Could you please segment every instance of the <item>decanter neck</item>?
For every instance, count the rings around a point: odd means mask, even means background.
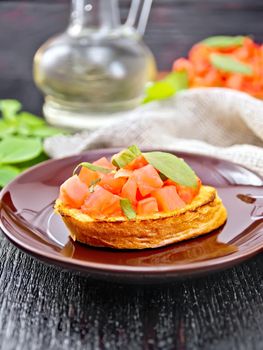
[[[70,24],[68,29],[70,33],[74,35],[78,35],[87,30],[94,31],[103,30],[101,31],[106,31],[114,29],[120,26],[120,16],[119,11],[118,0],[72,0],[72,8],[71,15]]]

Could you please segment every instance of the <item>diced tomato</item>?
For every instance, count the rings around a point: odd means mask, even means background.
[[[189,52],[188,59],[184,58],[180,58],[175,61],[173,65],[173,70],[176,71],[185,70],[188,72],[189,84],[189,88],[204,87],[226,87],[242,91],[259,98],[262,98],[263,94],[263,81],[262,76],[263,68],[262,45],[258,44],[248,37],[244,37],[243,42],[221,47],[211,47],[204,42],[196,43]],[[251,74],[246,75],[228,71],[228,72],[223,69],[219,69],[215,67],[211,59],[211,55],[213,53],[232,58],[250,67],[252,70]]]
[[[214,68],[211,68],[205,75],[203,78],[203,86],[210,87],[216,86],[220,86],[222,85],[221,76],[219,72]]]
[[[171,185],[176,186],[177,184],[177,183],[170,179],[166,179],[164,182],[165,187],[166,186],[170,186]]]
[[[194,64],[201,61],[201,60],[205,61],[209,61],[209,57],[211,52],[212,52],[212,49],[206,46],[201,44],[202,43],[197,43],[190,49],[189,54],[189,58]]]
[[[120,197],[106,190],[102,186],[97,185],[94,192],[90,194],[90,195],[85,201],[81,208],[82,211],[92,217],[111,216],[118,216],[123,215],[120,204]]]
[[[261,84],[257,81],[252,81],[246,80],[248,81],[244,81],[242,88],[243,88],[243,91],[247,92],[254,96],[258,96],[261,92],[262,95],[262,88]]]
[[[192,202],[192,201],[196,195],[196,190],[185,186],[179,185],[176,186],[177,192],[178,194],[183,201],[188,204]]]
[[[103,157],[99,159],[98,160],[93,162],[94,165],[103,167],[108,169],[112,169],[113,170],[117,168],[105,157]]]
[[[175,186],[178,194],[183,201],[188,204],[191,203],[194,198],[199,192],[201,185],[201,181],[198,177],[197,180],[198,183],[197,188],[185,187],[187,186],[180,185],[176,183],[169,179],[165,181],[165,185],[167,186],[171,185]]]
[[[94,181],[105,175],[102,173],[100,173],[89,169],[85,167],[82,167],[80,171],[79,176],[80,180],[85,183],[89,186],[91,185],[92,181]],[[110,169],[114,170],[115,168],[107,159],[106,157],[103,157],[93,163],[94,165],[104,167],[102,168]]]
[[[231,74],[226,81],[226,87],[228,87],[234,89],[240,90],[242,89],[242,85],[244,80],[244,75],[240,74]]]
[[[137,191],[137,184],[134,178],[135,177],[130,177],[124,185],[121,192],[121,197],[129,199],[133,205],[137,203],[136,195]]]
[[[185,206],[185,202],[180,198],[178,194],[175,186],[166,186],[164,187],[159,189],[151,193],[152,196],[157,200],[158,206],[159,211],[163,211],[167,212],[172,211],[176,209],[181,208]]]
[[[77,175],[74,175],[68,179],[61,185],[60,190],[60,197],[59,197],[65,205],[69,205],[72,208],[80,208],[84,201],[89,195],[89,191],[88,186],[81,181]]]
[[[211,49],[205,46],[200,44],[195,44],[189,52],[189,58],[194,67],[195,73],[199,76],[205,75],[209,70],[211,68],[210,59],[209,57],[211,52]]]
[[[138,202],[137,207],[137,211],[138,215],[144,215],[153,214],[158,212],[158,206],[157,201],[155,198],[151,197],[149,198],[145,198]]]
[[[115,178],[123,177],[127,178],[131,176],[133,174],[132,170],[124,169],[122,168],[118,170],[114,175]]]
[[[136,200],[139,201],[145,198],[146,198],[150,197],[150,194],[146,196],[142,196],[142,195],[137,187],[136,196]]]
[[[126,182],[127,180],[127,178],[122,177],[116,178],[115,179],[114,174],[107,174],[105,175],[104,175],[99,183],[100,186],[113,193],[114,194],[120,194],[122,188]]]
[[[188,75],[188,79],[191,81],[194,77],[194,67],[193,65],[188,59],[184,58],[179,58],[173,63],[173,67],[172,70],[175,71],[186,71]]]
[[[139,169],[134,170],[134,177],[140,192],[143,196],[145,196],[155,190],[162,187],[163,183],[158,173],[152,165],[149,164]]]
[[[148,164],[148,163],[145,158],[141,155],[140,155],[131,162],[125,166],[125,169],[133,170],[141,168]]]
[[[244,43],[243,45],[246,49],[249,55],[249,57],[253,57],[255,53],[255,51],[257,51],[259,46],[254,42],[253,41],[251,38],[247,37],[244,39]]]
[[[99,174],[96,172],[89,169],[85,167],[82,167],[78,176],[79,176],[80,180],[89,186],[91,185],[92,181],[94,181],[98,179],[99,178]]]
[[[248,60],[250,55],[250,53],[247,47],[246,46],[242,46],[238,48],[235,52],[235,56],[237,59],[244,60]]]

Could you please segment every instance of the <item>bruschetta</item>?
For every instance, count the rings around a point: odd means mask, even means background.
[[[120,249],[142,249],[159,247],[199,236],[211,232],[224,224],[227,218],[227,212],[214,187],[202,185],[201,181],[190,167],[184,160],[166,152],[148,152],[142,153],[137,146],[132,146],[115,155],[109,160],[104,157],[92,163],[84,162],[78,165],[74,171],[72,176],[61,185],[59,197],[56,201],[55,210],[62,218],[69,230],[72,239],[93,246]]]

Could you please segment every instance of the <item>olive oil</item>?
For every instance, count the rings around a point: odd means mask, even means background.
[[[37,85],[45,96],[44,112],[47,120],[53,124],[78,128],[89,127],[89,118],[94,121],[90,124],[95,125],[94,118],[107,118],[106,115],[130,109],[136,107],[142,100],[146,82],[152,79],[155,73],[155,65],[153,57],[150,51],[143,42],[138,32],[132,27],[119,24],[114,11],[114,1],[104,0],[86,1],[80,0],[82,7],[77,0],[73,4],[73,13],[71,17],[71,22],[66,32],[51,39],[42,46],[37,52],[34,59],[34,78]]]

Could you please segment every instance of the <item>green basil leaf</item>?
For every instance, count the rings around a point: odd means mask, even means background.
[[[36,116],[28,112],[24,112],[24,111],[17,115],[17,120],[18,118],[19,122],[27,125],[31,127],[34,127],[41,126],[45,125],[45,121],[39,117]]]
[[[22,106],[20,102],[16,100],[8,99],[4,100],[0,100],[0,109],[2,113],[3,118],[8,121],[13,120],[16,118],[17,111],[18,112],[21,108]]]
[[[3,138],[16,132],[16,126],[14,125],[13,124],[1,119],[0,122],[0,138]]]
[[[26,169],[39,163],[45,161],[49,159],[49,157],[43,152],[41,152],[38,156],[32,159],[25,161],[24,161],[20,163],[16,163],[16,167],[18,167],[21,171]]]
[[[136,156],[134,157],[137,157],[141,155],[141,152],[137,145],[131,145],[133,146],[129,146],[128,149],[130,151]]]
[[[174,88],[175,92],[176,92],[187,89],[189,87],[188,80],[188,75],[186,71],[176,71],[178,72],[173,72],[167,75],[164,79],[164,81],[170,84]]]
[[[119,153],[114,155],[111,160],[112,164],[118,168],[122,168],[124,167],[132,161],[137,157],[131,150],[127,149],[125,149]]]
[[[154,84],[146,88],[146,95],[143,101],[143,103],[147,103],[155,100],[159,100],[166,99],[174,95],[175,93],[175,89],[168,83],[163,81],[159,81],[154,83],[152,83]]]
[[[31,135],[34,136],[44,138],[51,136],[66,133],[62,129],[51,127],[47,125],[42,125],[44,126],[38,126],[32,129],[31,130]]]
[[[144,99],[143,103],[147,103],[152,101],[155,100],[159,100],[166,99],[172,96],[177,92],[188,88],[188,76],[186,71],[179,71],[177,72],[173,72],[166,76],[163,80],[159,81],[156,82],[146,88],[145,98]]]
[[[225,48],[242,46],[244,42],[245,37],[243,36],[211,36],[213,37],[209,37],[201,41],[201,43],[209,47],[214,48]]]
[[[144,158],[156,169],[168,178],[177,183],[188,187],[197,188],[197,178],[195,173],[190,167],[183,159],[179,158],[172,154],[164,152],[148,152],[143,154]]]
[[[21,122],[19,123],[18,121],[16,128],[16,134],[22,136],[31,136],[32,134],[32,130],[34,129],[30,126]]]
[[[226,72],[243,74],[246,75],[250,75],[254,74],[252,68],[248,65],[241,62],[227,55],[214,53],[210,55],[210,59],[213,66],[218,69]]]
[[[5,165],[0,165],[0,187],[3,187],[11,181],[20,173],[20,169],[17,168],[13,166]]]
[[[39,124],[39,125],[31,123],[26,122],[21,118],[17,118],[16,121],[16,132],[18,135],[25,136],[31,136],[43,138],[60,134],[64,133],[66,132],[61,129],[52,127],[47,125]]]
[[[136,213],[132,207],[132,205],[129,199],[125,198],[121,198],[123,199],[120,199],[120,205],[122,210],[124,214],[128,219],[129,220],[135,219],[136,217]]]
[[[107,174],[112,172],[113,170],[112,169],[108,169],[100,166],[97,166],[91,163],[87,162],[83,162],[79,164],[78,164],[76,168],[74,169],[73,174],[74,175],[80,167],[85,167],[91,170],[97,172],[95,171],[102,173]]]
[[[13,136],[10,136],[3,139],[0,143],[0,163],[5,164],[9,163],[11,164],[18,163],[32,159],[38,156],[42,151],[42,144],[40,139],[36,138],[25,138]]]
[[[122,168],[129,164],[131,162],[136,158],[141,155],[141,152],[137,145],[134,145],[130,146],[126,149],[123,150],[117,154],[114,155],[111,160],[112,164],[118,168]]]

